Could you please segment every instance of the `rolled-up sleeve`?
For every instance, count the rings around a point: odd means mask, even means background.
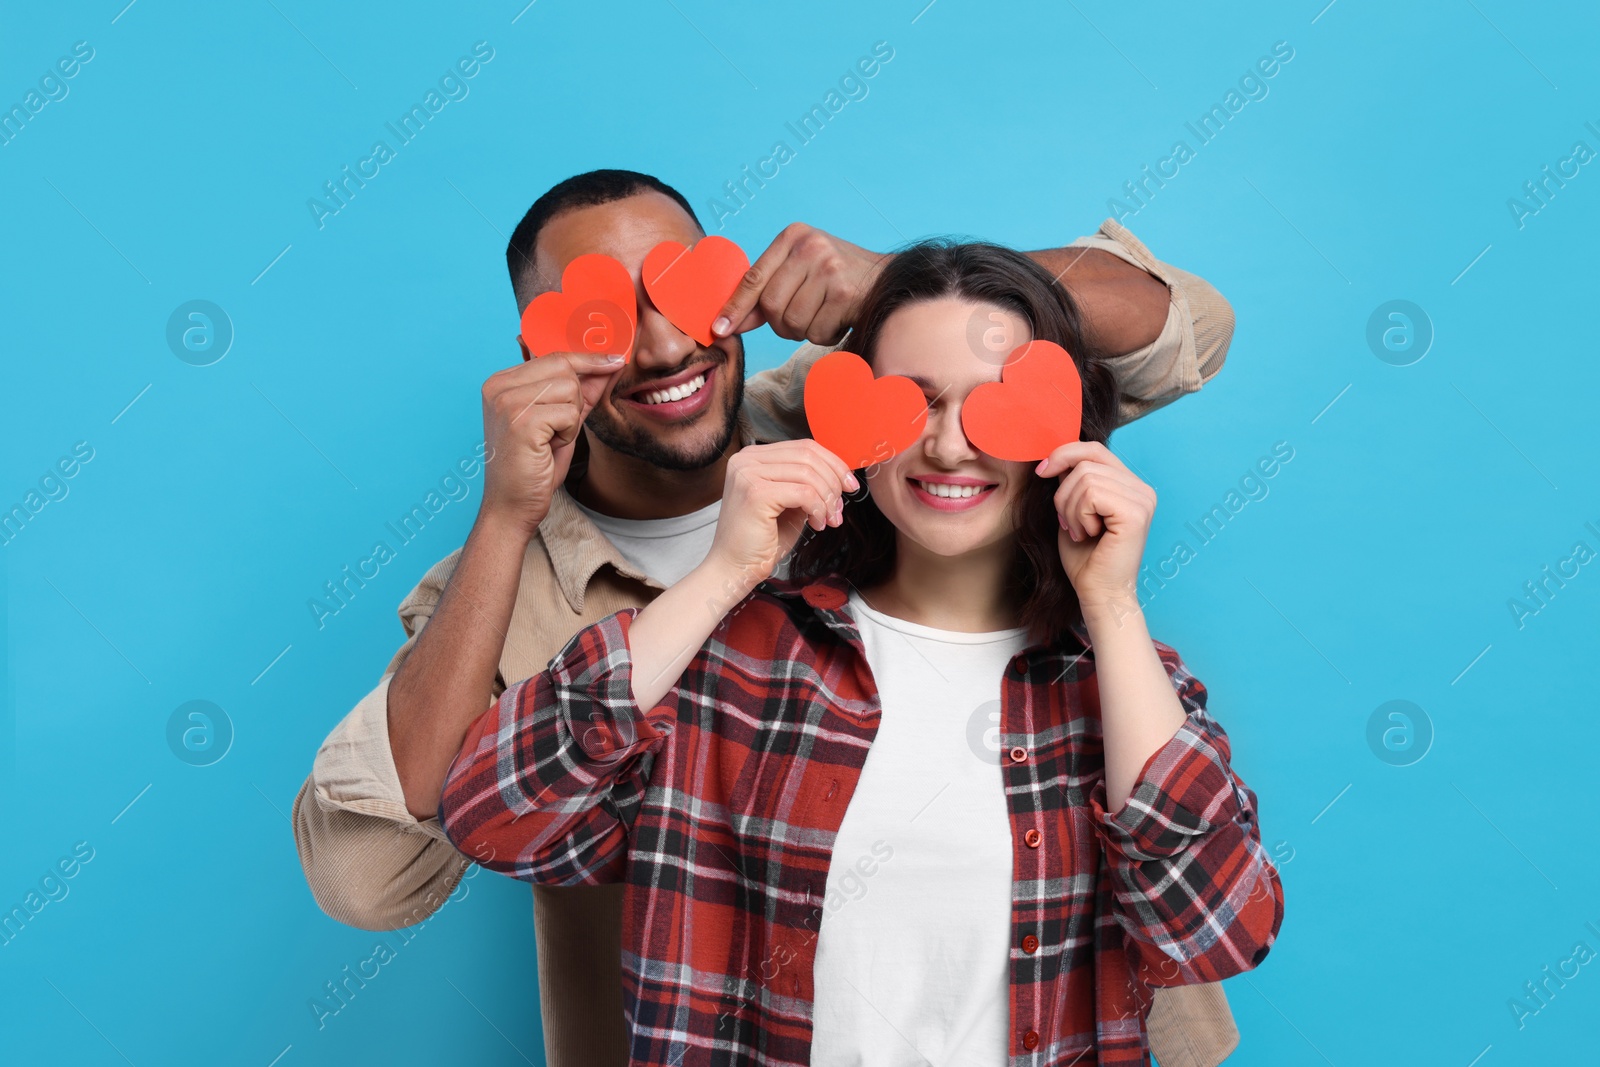
[[[386,721],[389,673],[328,736],[295,800],[291,816],[302,868],[315,900],[325,913],[342,923],[370,930],[396,929],[422,922],[443,905],[469,865],[447,841],[436,819],[417,821],[408,811],[388,747]]]
[[[400,604],[399,616],[408,638],[392,658],[376,687],[363,697],[322,742],[309,775],[295,798],[291,819],[300,861],[313,896],[322,911],[342,923],[370,930],[398,929],[421,922],[441,908],[471,864],[451,846],[436,818],[417,820],[408,810],[390,746],[387,718],[388,687],[396,671],[413,649],[440,596],[459,554],[454,554],[434,566]]]
[[[676,686],[649,712],[634,702],[628,631],[640,608],[629,608],[605,618],[577,633],[543,672],[511,686],[471,728],[447,778],[441,800],[440,822],[454,846],[484,867],[524,880],[547,885],[596,885],[619,880],[626,855],[627,835],[643,799],[655,756],[676,717]]]
[[[1231,768],[1228,737],[1206,710],[1206,691],[1170,647],[1155,643],[1188,717],[1176,734],[1147,760],[1126,803],[1115,814],[1105,811],[1106,787],[1103,777],[1088,795],[1092,822],[1102,842],[1111,871],[1118,920],[1137,947],[1147,981],[1154,986],[1216,981],[1251,969],[1265,957],[1277,935],[1283,912],[1283,892],[1277,871],[1268,860],[1259,837],[1255,796]]]
[[[1169,293],[1168,317],[1157,340],[1143,349],[1113,357],[1108,361],[1119,383],[1118,425],[1124,425],[1201,388],[1222,368],[1234,332],[1234,314],[1230,304],[1215,287],[1200,277],[1157,259],[1142,242],[1114,219],[1107,218],[1095,235],[1078,238],[1069,246],[1098,248],[1146,271],[1167,286]]]

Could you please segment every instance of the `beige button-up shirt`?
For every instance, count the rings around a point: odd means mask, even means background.
[[[397,609],[407,637],[373,688],[326,738],[294,803],[292,821],[304,873],[319,905],[335,920],[370,930],[395,929],[418,923],[438,910],[471,864],[449,844],[435,818],[419,821],[408,812],[388,742],[387,687],[428,621],[457,563],[459,550],[432,566]],[[554,1067],[624,1067],[629,1055],[621,992],[620,935],[621,884],[596,887],[533,886],[534,921],[547,1062]],[[543,669],[577,631],[623,608],[644,606],[664,589],[657,581],[636,571],[561,487],[527,550],[493,695]],[[1171,301],[1163,331],[1151,346],[1112,359],[1119,387],[1119,425],[1200,389],[1222,366],[1233,331],[1233,310],[1205,280],[1159,261],[1126,229],[1108,218],[1095,235],[1078,239],[1073,246],[1100,248],[1145,270],[1168,286]],[[1151,1048],[1162,1067],[1215,1067],[1236,1047],[1239,1038],[1220,985],[1159,988],[1149,1021]],[[784,365],[749,378],[738,425],[744,444],[808,437],[803,407],[804,378],[812,363],[831,349],[805,343]],[[580,446],[568,483],[581,476],[585,457]]]

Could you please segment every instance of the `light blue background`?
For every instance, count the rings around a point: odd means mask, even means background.
[[[1231,299],[1239,321],[1226,367],[1212,385],[1118,434],[1114,444],[1159,492],[1152,561],[1281,440],[1295,457],[1148,605],[1154,635],[1178,648],[1208,687],[1283,866],[1288,917],[1265,965],[1227,987],[1244,1039],[1236,1065],[1592,1063],[1600,963],[1584,967],[1519,1029],[1509,1001],[1582,942],[1600,951],[1592,826],[1597,736],[1592,676],[1600,565],[1589,564],[1519,630],[1506,603],[1581,540],[1598,550],[1593,309],[1600,165],[1588,165],[1519,229],[1506,202],[1600,122],[1594,10],[1479,0],[1399,7],[1361,0],[1192,7],[1085,1],[1010,9],[963,0],[806,4],[494,2],[417,6],[99,0],[4,6],[0,103],[12,105],[79,39],[96,55],[0,155],[5,389],[0,505],[8,508],[81,439],[96,455],[0,554],[6,610],[2,908],[10,909],[80,840],[96,855],[0,954],[0,1060],[84,1064],[542,1063],[528,891],[485,874],[409,942],[382,934],[397,956],[320,1030],[307,1003],[381,939],[323,917],[303,882],[285,815],[322,736],[376,680],[403,636],[394,607],[430,565],[459,545],[474,515],[482,477],[319,631],[306,604],[481,440],[480,382],[516,357],[504,239],[533,198],[559,178],[600,165],[645,169],[680,187],[699,209],[769,147],[879,39],[895,57],[723,230],[753,254],[796,218],[876,249],[951,231],[1037,248],[1093,231],[1125,182],[1156,161],[1279,40],[1295,58],[1127,224],[1162,258],[1204,275]],[[320,231],[305,204],[480,39],[495,52],[469,87]],[[237,334],[226,359],[198,369],[167,349],[167,317],[192,298],[223,306]],[[168,750],[167,717],[192,698],[224,707],[237,736],[223,761],[196,769]],[[1421,362],[1396,368],[1367,347],[1368,315],[1393,298],[1425,308],[1436,336]],[[1436,736],[1421,762],[1394,768],[1368,749],[1367,718],[1392,698],[1423,707]],[[750,337],[751,369],[775,365],[790,347],[764,330]]]

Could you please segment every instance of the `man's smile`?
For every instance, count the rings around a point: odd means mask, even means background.
[[[694,415],[705,408],[711,396],[718,364],[700,364],[667,378],[652,380],[630,388],[626,394],[613,398],[620,405],[626,405],[628,410],[638,410],[654,418],[667,421],[677,421]]]

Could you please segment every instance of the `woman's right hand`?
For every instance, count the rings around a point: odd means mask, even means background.
[[[817,530],[842,522],[843,494],[860,488],[858,480],[844,462],[811,438],[748,446],[729,459],[717,530],[707,560],[747,591],[772,575],[780,560],[794,547],[805,524]]]

